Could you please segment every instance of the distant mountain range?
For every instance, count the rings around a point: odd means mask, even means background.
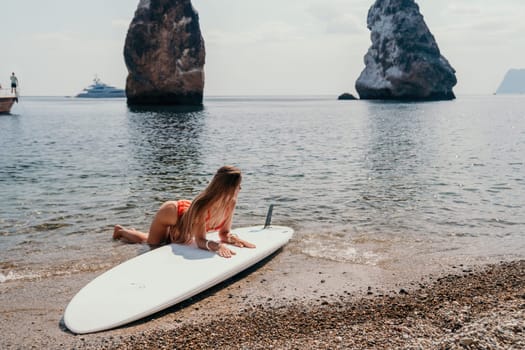
[[[506,74],[502,82],[496,92],[496,94],[525,94],[525,69],[510,69]]]

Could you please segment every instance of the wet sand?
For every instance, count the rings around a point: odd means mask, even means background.
[[[73,335],[62,324],[62,314],[68,302],[81,287],[101,272],[87,272],[38,280],[12,281],[0,284],[0,349],[175,349],[297,349],[301,348],[330,349],[385,349],[494,349],[525,348],[525,260],[467,265],[449,262],[445,264],[374,266],[355,265],[315,260],[285,249],[248,271],[188,301],[125,327],[95,334]]]

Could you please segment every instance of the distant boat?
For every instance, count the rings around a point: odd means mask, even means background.
[[[83,91],[76,95],[76,97],[81,98],[117,98],[126,97],[125,90],[114,87],[101,82],[101,80],[97,77],[95,77],[92,84],[83,90]]]
[[[0,89],[0,113],[9,113],[14,103],[17,102],[18,104],[18,96],[15,94],[11,93],[9,88],[7,89]]]

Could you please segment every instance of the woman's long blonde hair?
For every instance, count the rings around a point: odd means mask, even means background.
[[[170,233],[172,242],[177,243],[190,243],[193,237],[193,226],[197,224],[203,225],[209,212],[211,212],[211,218],[215,219],[219,213],[224,217],[229,210],[233,211],[234,201],[234,195],[242,180],[241,170],[233,166],[224,166],[218,169],[218,170],[209,184],[194,200],[186,212],[177,222],[174,228]],[[213,212],[210,211],[213,206]]]

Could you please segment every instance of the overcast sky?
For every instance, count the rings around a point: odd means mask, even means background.
[[[367,12],[374,0],[192,0],[200,16],[200,26],[207,46],[205,95],[337,95],[345,91],[355,93],[354,84],[364,67],[363,58],[371,43],[366,23]],[[106,83],[124,88],[127,72],[123,57],[123,48],[127,30],[139,0],[0,0],[0,84],[8,86],[10,72],[15,72],[19,78],[23,95],[74,95],[89,84],[96,73]],[[457,71],[458,85],[453,89],[458,94],[492,94],[496,89],[509,68],[525,68],[525,0],[417,0],[421,11],[443,54]]]

